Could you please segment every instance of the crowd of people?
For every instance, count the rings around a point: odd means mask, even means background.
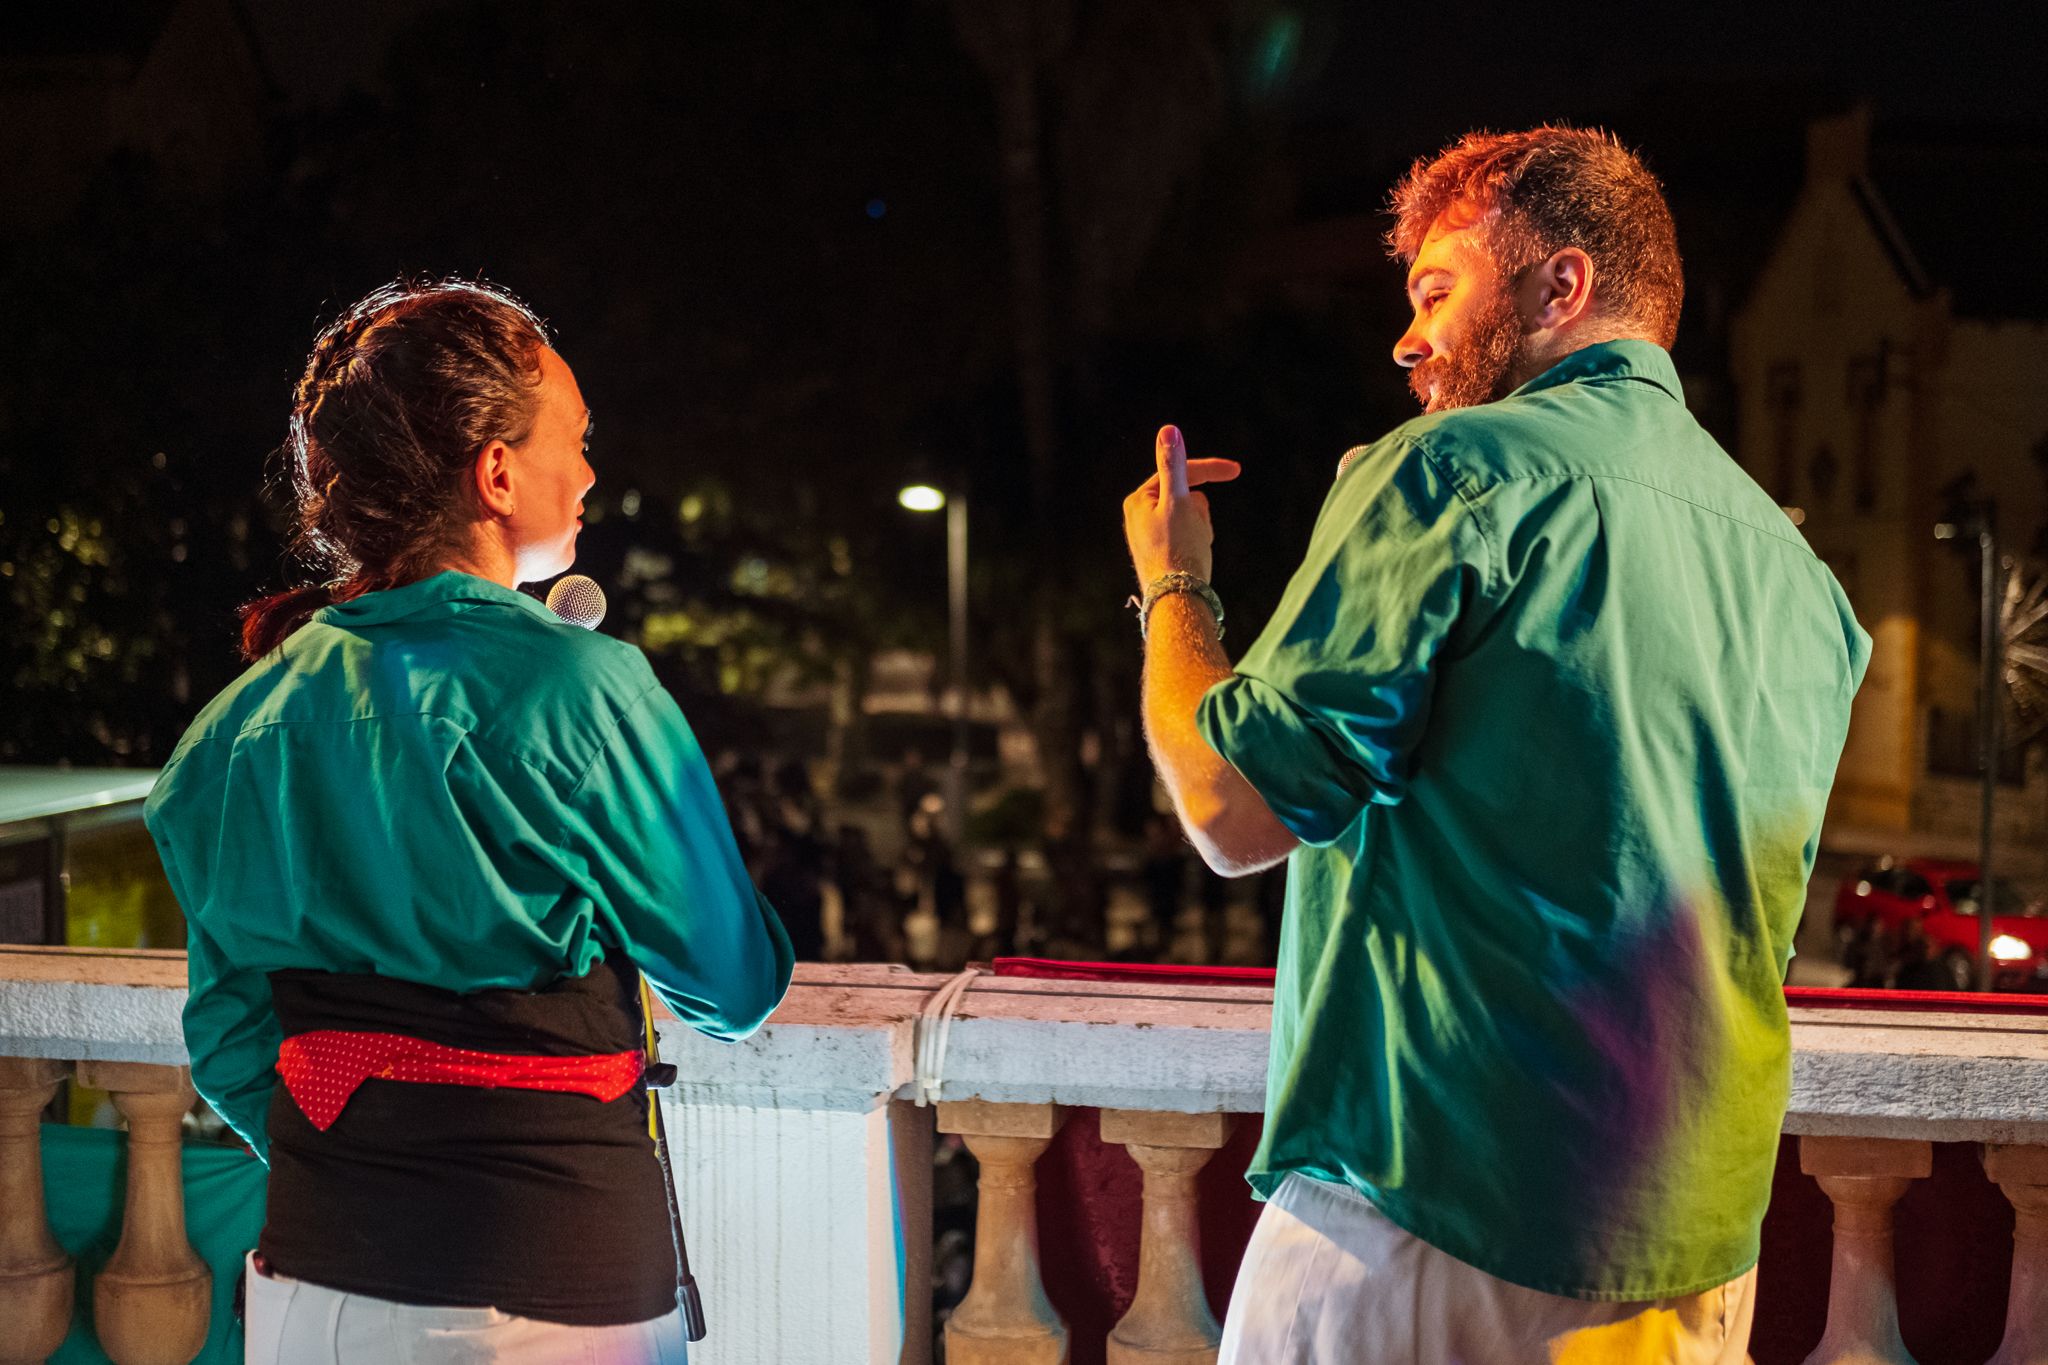
[[[1060,955],[1215,963],[1252,956],[1268,962],[1276,942],[1285,875],[1275,871],[1255,880],[1250,902],[1262,931],[1258,950],[1233,952],[1232,924],[1238,896],[1231,883],[1202,866],[1169,815],[1149,819],[1140,843],[1127,850],[1107,849],[1104,863],[1130,893],[1116,899],[1142,917],[1122,916],[1113,932],[1107,916],[1083,917],[1097,928],[1078,930],[1074,917],[1055,917],[1027,852],[1012,841],[984,850],[955,843],[941,785],[916,749],[886,765],[886,778],[872,802],[832,810],[821,796],[805,762],[785,753],[751,754],[727,749],[712,765],[743,857],[761,890],[783,918],[799,961],[877,961],[940,969],[1005,955],[1057,951]],[[1192,906],[1200,909],[1199,931],[1177,943],[1180,920]]]

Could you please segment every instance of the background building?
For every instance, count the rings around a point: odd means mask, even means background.
[[[1865,106],[1809,125],[1805,181],[1748,298],[1731,322],[1730,361],[1738,408],[1738,459],[1788,509],[1844,585],[1875,644],[1834,793],[1830,825],[1841,839],[1910,833],[1935,842],[1974,833],[1977,821],[1975,769],[1976,579],[1973,553],[1934,540],[1932,529],[1960,497],[1995,497],[2003,543],[2036,574],[2048,504],[2048,287],[2028,244],[2022,206],[2048,186],[2048,148],[2000,136],[1880,129]],[[2038,760],[2008,753],[1999,833],[2035,858],[2048,824],[2048,785]]]

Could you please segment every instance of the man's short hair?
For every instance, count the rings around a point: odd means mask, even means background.
[[[1659,184],[1636,155],[1606,131],[1547,125],[1516,133],[1471,132],[1432,158],[1418,159],[1391,196],[1396,222],[1387,239],[1395,257],[1412,263],[1432,225],[1449,208],[1465,206],[1483,217],[1488,248],[1509,279],[1567,246],[1583,250],[1594,264],[1593,309],[1668,349],[1675,338],[1685,288],[1673,221]]]

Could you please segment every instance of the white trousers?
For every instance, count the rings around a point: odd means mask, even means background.
[[[1218,1365],[1537,1365],[1743,1365],[1753,1319],[1755,1270],[1705,1293],[1650,1302],[1604,1303],[1554,1296],[1504,1282],[1442,1252],[1397,1226],[1351,1188],[1290,1173],[1266,1205],[1245,1253],[1227,1313]]]
[[[245,1365],[686,1365],[686,1336],[680,1310],[648,1322],[597,1327],[552,1323],[511,1315],[492,1308],[457,1308],[408,1305],[361,1294],[350,1294],[280,1275],[258,1273],[251,1256],[246,1264]]]

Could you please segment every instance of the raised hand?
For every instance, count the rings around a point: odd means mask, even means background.
[[[1205,581],[1211,579],[1213,534],[1207,496],[1192,489],[1199,485],[1234,480],[1242,470],[1239,462],[1218,458],[1189,460],[1178,428],[1169,424],[1159,430],[1155,447],[1156,471],[1123,502],[1125,532],[1141,591],[1160,576],[1175,571],[1191,573]]]

